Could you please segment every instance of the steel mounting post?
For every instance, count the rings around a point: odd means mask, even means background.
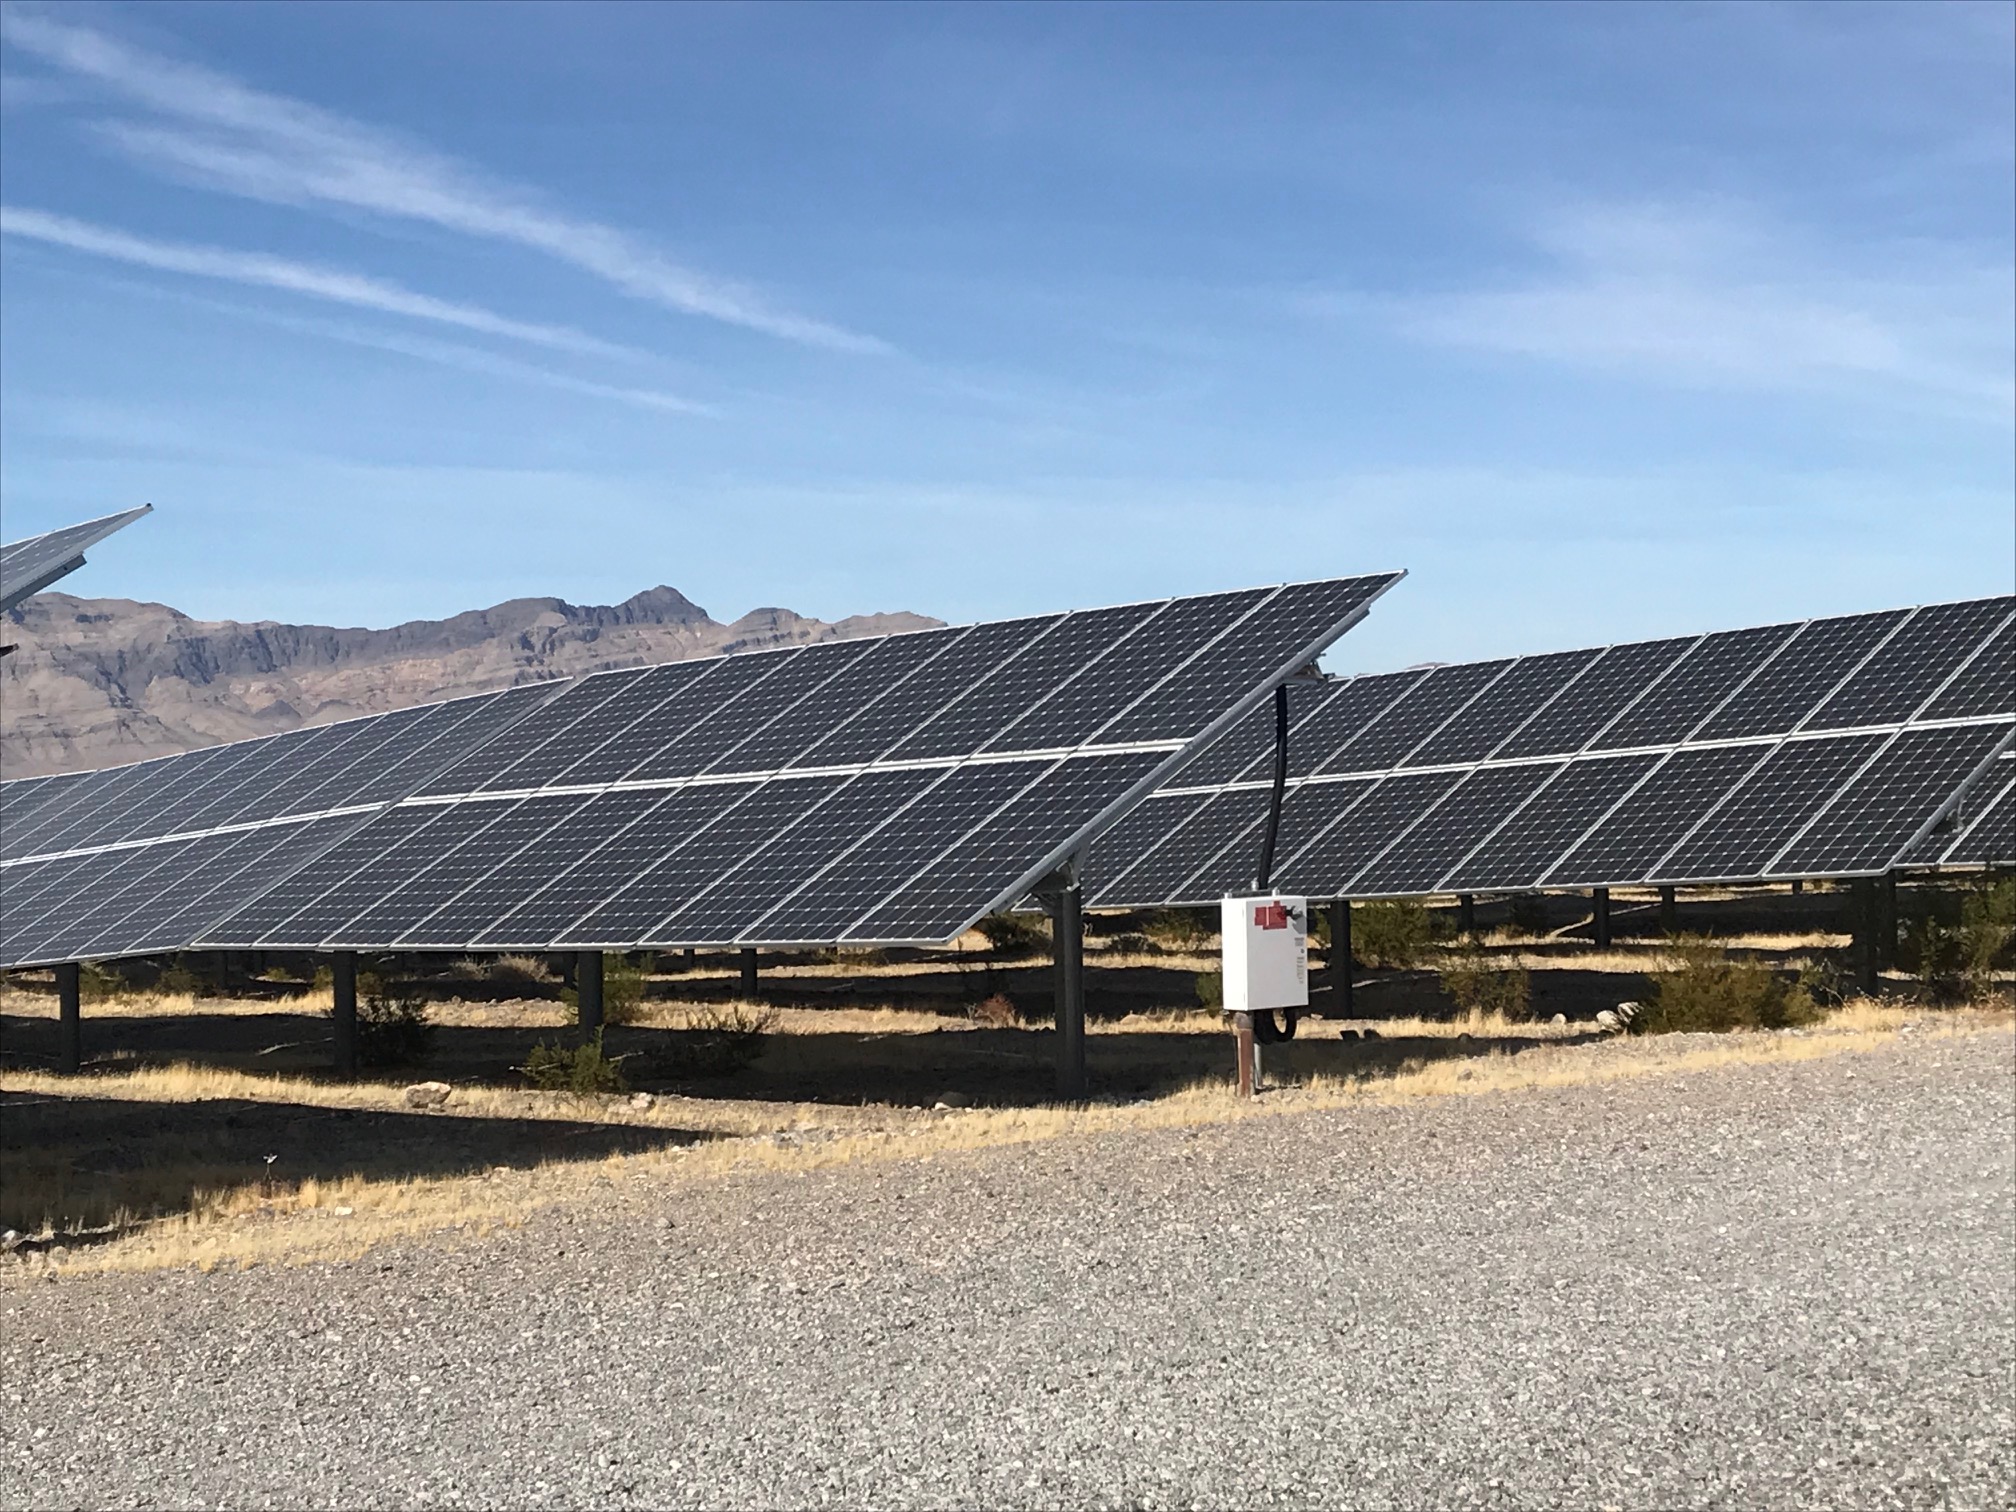
[[[1676,889],[1671,885],[1659,887],[1659,917],[1661,932],[1668,936],[1676,935],[1678,930]]]
[[[758,955],[755,947],[743,947],[739,953],[739,973],[740,991],[745,999],[754,1000],[759,995]]]
[[[1329,904],[1330,941],[1327,962],[1331,993],[1330,1017],[1343,1018],[1351,1016],[1354,1010],[1353,974],[1352,919],[1351,902],[1347,899],[1336,899]]]
[[[1083,966],[1083,936],[1082,891],[1075,859],[1066,863],[1036,894],[1052,920],[1057,1060],[1057,1094],[1062,1101],[1078,1101],[1086,1097],[1087,1085],[1084,1027],[1085,1001]]]
[[[82,1054],[81,1013],[81,975],[79,963],[72,961],[58,964],[55,968],[55,979],[58,997],[58,1071],[64,1074],[76,1074],[81,1070]]]
[[[1476,930],[1475,905],[1474,895],[1467,893],[1457,895],[1459,932],[1466,937],[1475,935]]]
[[[604,995],[604,959],[601,951],[583,951],[578,954],[575,973],[576,981],[578,1030],[584,1043],[595,1039],[603,1027]]]
[[[1605,887],[1592,888],[1592,939],[1596,948],[1608,948],[1612,942],[1611,914],[1609,889]]]
[[[355,1079],[358,1069],[357,1014],[357,963],[355,952],[337,951],[331,961],[332,997],[332,1038],[333,1066],[336,1074],[343,1079]]]

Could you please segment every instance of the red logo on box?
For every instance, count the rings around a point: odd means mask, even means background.
[[[1284,904],[1277,901],[1257,907],[1254,911],[1254,926],[1263,930],[1287,929],[1288,925],[1288,912]]]

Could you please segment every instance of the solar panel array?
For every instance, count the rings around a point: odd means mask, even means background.
[[[1097,829],[1344,632],[1398,574],[1268,588],[668,664],[240,743],[110,771],[0,787],[0,966],[201,947],[571,949],[945,941],[1032,886]]]
[[[152,510],[151,504],[0,546],[0,612],[6,611],[84,564],[84,550]]]
[[[1273,882],[1284,891],[1322,899],[1876,874],[1910,859],[1972,865],[2007,856],[2011,789],[1973,782],[2010,743],[2016,724],[2016,600],[2009,596],[1590,649],[1291,685],[1291,768]],[[1267,811],[1273,758],[1271,718],[1246,718],[1095,843],[1087,865],[1087,903],[1111,908],[1203,903],[1249,887]],[[1975,804],[1933,855],[1934,824]]]

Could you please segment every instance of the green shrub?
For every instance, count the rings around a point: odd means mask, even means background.
[[[602,1019],[605,1024],[626,1025],[637,1023],[644,1015],[643,1003],[649,974],[645,966],[633,963],[622,953],[610,952],[603,955]],[[562,988],[560,999],[566,1007],[578,1013],[579,995],[577,987]]]
[[[1222,974],[1218,969],[1198,973],[1194,981],[1198,1004],[1206,1010],[1223,1010],[1223,989]]]
[[[578,1096],[621,1093],[629,1088],[621,1063],[622,1057],[609,1057],[604,1053],[602,1032],[598,1030],[592,1038],[575,1045],[543,1041],[536,1043],[519,1072],[537,1089]]]
[[[1838,1007],[1845,1001],[1848,994],[1848,980],[1841,968],[1833,961],[1823,958],[1810,961],[1801,967],[1796,982],[1797,990],[1803,992],[1818,1008],[1827,1009]]]
[[[157,990],[166,995],[197,995],[202,988],[197,976],[179,954],[162,970],[157,980]]]
[[[1047,948],[1050,938],[1049,922],[1043,915],[1030,913],[999,913],[984,918],[976,926],[994,950],[1005,953],[1028,953]]]
[[[1157,947],[1146,934],[1137,932],[1127,932],[1110,936],[1106,942],[1106,949],[1114,955],[1140,955],[1153,953]]]
[[[1731,956],[1710,939],[1686,936],[1672,942],[1666,967],[1653,978],[1651,1000],[1629,1025],[1634,1033],[1723,1032],[1738,1029],[1778,1029],[1814,1023],[1824,1014],[1805,989],[1787,981],[1765,964]]]
[[[1370,966],[1405,969],[1417,966],[1433,935],[1428,910],[1420,901],[1409,899],[1365,903],[1354,908],[1352,935],[1353,957]]]
[[[2016,878],[1991,879],[1969,890],[1961,899],[1958,948],[1962,985],[1971,1001],[1992,997],[1998,993],[1992,972],[2016,951]]]
[[[742,1070],[760,1057],[777,1018],[773,1010],[749,1004],[733,1003],[689,1009],[676,1032],[665,1036],[649,1055],[652,1073],[671,1079],[723,1076]]]
[[[1509,932],[1517,935],[1538,936],[1546,934],[1550,927],[1549,909],[1546,895],[1535,892],[1513,894],[1507,899]]]
[[[1910,911],[1900,929],[1895,957],[1897,966],[1917,977],[1935,1001],[1977,1000],[1995,995],[1994,970],[2007,959],[2016,933],[2016,878],[1988,879],[1967,888],[1919,888],[1912,894]]]
[[[127,984],[119,974],[101,963],[87,961],[79,965],[79,1002],[86,1004],[107,1002],[121,996],[127,991]]]
[[[1510,1022],[1521,1022],[1530,1016],[1530,978],[1523,968],[1498,966],[1486,952],[1473,946],[1450,953],[1439,969],[1442,989],[1465,1012],[1499,1016]]]
[[[357,980],[357,1049],[360,1062],[367,1066],[398,1066],[422,1060],[431,1052],[437,1028],[430,1020],[426,1000],[409,989],[392,988],[376,973],[359,973]]]
[[[1214,931],[1197,909],[1167,908],[1154,911],[1143,921],[1141,931],[1153,945],[1160,949],[1176,953],[1195,953],[1208,948]]]

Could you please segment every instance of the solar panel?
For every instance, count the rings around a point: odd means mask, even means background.
[[[2016,728],[2016,599],[2005,597],[1350,679],[1294,688],[1289,789],[1283,808],[1277,882],[1308,897],[1366,897],[1877,873],[1913,859],[1961,861],[2003,848],[2000,813],[1926,837]],[[1096,846],[1088,864],[1094,906],[1141,907],[1208,901],[1249,876],[1271,778],[1272,724],[1264,710],[1234,727]]]
[[[4,962],[43,960],[50,945],[105,955],[125,952],[124,928],[159,941],[170,901],[193,946],[327,948],[630,948],[692,944],[907,943],[951,939],[989,910],[1013,902],[1353,623],[1398,575],[1380,575],[761,652],[590,677],[568,685],[506,693],[508,718],[441,705],[373,730],[316,730],[172,760],[163,771],[117,784],[117,814],[85,805],[49,839],[88,839],[102,860],[42,890],[45,909],[4,942]],[[300,833],[256,888],[224,894],[216,870],[251,834],[284,825]],[[32,871],[56,857],[27,851],[7,864]]]
[[[151,504],[1,545],[0,546],[0,612],[5,612],[85,564],[84,551],[152,510]]]

